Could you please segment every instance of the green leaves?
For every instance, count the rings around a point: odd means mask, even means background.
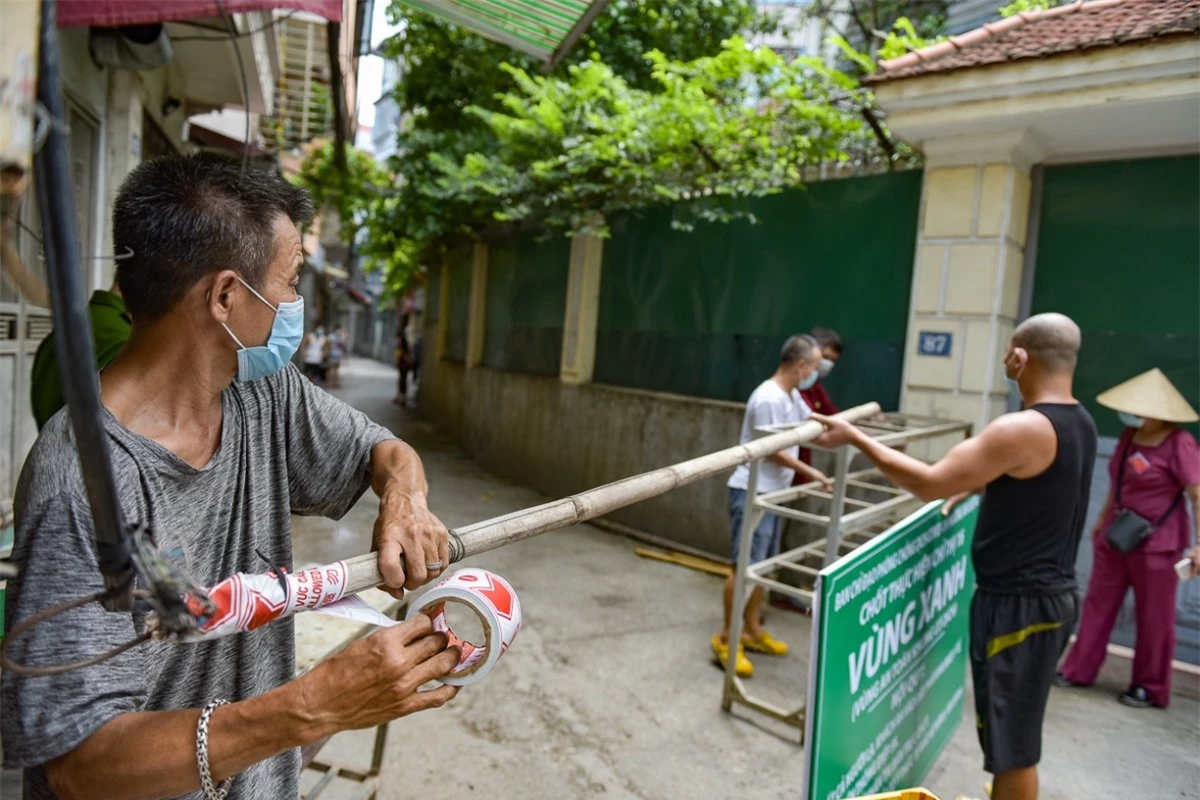
[[[347,173],[338,170],[334,163],[334,143],[327,139],[317,139],[308,145],[296,182],[309,190],[318,209],[329,207],[337,211],[347,241],[351,241],[377,202],[380,194],[390,184],[390,178],[368,154],[351,147],[346,148]]]
[[[927,38],[920,36],[911,21],[905,17],[900,17],[895,22],[878,51],[878,59],[883,60],[892,59],[942,40],[944,37]]]
[[[308,147],[295,182],[309,190],[318,209],[331,209],[337,213],[342,239],[347,242],[358,242],[358,251],[368,269],[380,270],[385,276],[389,288],[396,292],[401,291],[419,266],[420,243],[402,234],[393,224],[402,213],[402,205],[393,190],[393,176],[379,166],[371,156],[355,148],[346,148],[347,170],[343,172],[336,168],[333,157],[334,144],[329,140],[314,140]]]
[[[747,199],[799,185],[805,167],[884,157],[861,112],[872,100],[854,79],[811,58],[786,62],[770,50],[749,48],[743,36],[774,28],[752,0],[614,0],[552,75],[542,76],[539,65],[521,54],[393,2],[388,14],[404,28],[384,49],[403,71],[394,95],[404,114],[386,200],[367,202],[360,211],[372,259],[389,271],[389,283],[398,289],[420,264],[435,265],[452,242],[528,227],[606,234],[603,219],[625,210],[676,203],[675,225],[686,229],[697,221],[748,217]]]
[[[497,146],[488,152],[473,152],[457,160],[441,155],[431,155],[430,163],[440,175],[432,192],[441,201],[487,209],[496,221],[531,221],[577,233],[599,215],[666,203],[681,203],[679,224],[686,227],[695,218],[723,220],[744,216],[743,201],[799,184],[803,167],[880,155],[859,111],[870,100],[854,81],[814,60],[802,59],[789,64],[767,48],[751,49],[740,36],[733,36],[719,53],[686,62],[671,60],[658,50],[646,54],[657,91],[633,87],[603,62],[593,61],[570,67],[565,78],[536,76],[507,64],[504,69],[513,75],[516,89],[498,96],[501,112],[472,106],[467,112],[487,124]]]
[[[1053,8],[1061,4],[1061,0],[1015,0],[997,10],[1004,19],[1021,13],[1042,10]]]

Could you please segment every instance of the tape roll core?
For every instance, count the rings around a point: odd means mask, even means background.
[[[459,663],[441,682],[452,685],[464,686],[481,680],[512,643],[521,625],[521,611],[519,601],[511,586],[501,577],[482,569],[467,568],[446,576],[422,597],[419,604],[411,606],[406,617],[410,618],[419,612],[429,615],[433,621],[435,629],[445,633],[452,644],[461,647]],[[484,632],[484,644],[478,645],[458,637],[450,627],[445,611],[447,603],[466,606],[477,616]]]
[[[486,655],[471,662],[470,657],[477,649],[485,653],[489,652],[493,644],[493,630],[487,618],[473,605],[454,598],[446,598],[422,606],[420,611],[435,620],[435,629],[440,630],[447,635],[450,646],[457,646],[461,648],[460,665],[452,674],[459,678],[464,678],[478,672],[486,662]],[[445,607],[448,602],[465,607],[478,619],[484,634],[484,643],[480,645],[461,638],[451,629],[445,613]],[[440,626],[438,622],[439,618],[445,622]]]

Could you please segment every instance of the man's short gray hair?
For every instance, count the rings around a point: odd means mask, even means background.
[[[790,366],[802,361],[811,361],[815,359],[821,349],[815,338],[807,334],[798,334],[790,337],[783,345],[780,356],[780,366]]]

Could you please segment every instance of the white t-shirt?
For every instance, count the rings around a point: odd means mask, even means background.
[[[808,419],[812,413],[803,400],[798,390],[792,390],[790,395],[772,379],[768,379],[755,390],[748,400],[742,426],[739,444],[745,444],[755,438],[754,428],[761,426],[788,423],[799,423]],[[791,486],[795,471],[764,458],[759,467],[758,492],[763,493],[780,490]],[[747,490],[749,480],[749,464],[739,465],[727,483],[727,487]],[[786,451],[798,459],[799,449],[798,445]]]
[[[304,348],[303,358],[306,364],[320,364],[324,361],[325,337],[314,333],[309,340],[308,344]]]

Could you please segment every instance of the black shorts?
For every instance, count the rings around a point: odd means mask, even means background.
[[[978,736],[984,756],[984,769],[994,774],[1037,765],[1040,759],[1044,712],[1057,665],[1065,649],[1078,614],[1079,599],[1075,591],[1044,597],[997,594],[978,589],[973,597],[970,618],[970,657],[974,686]]]

